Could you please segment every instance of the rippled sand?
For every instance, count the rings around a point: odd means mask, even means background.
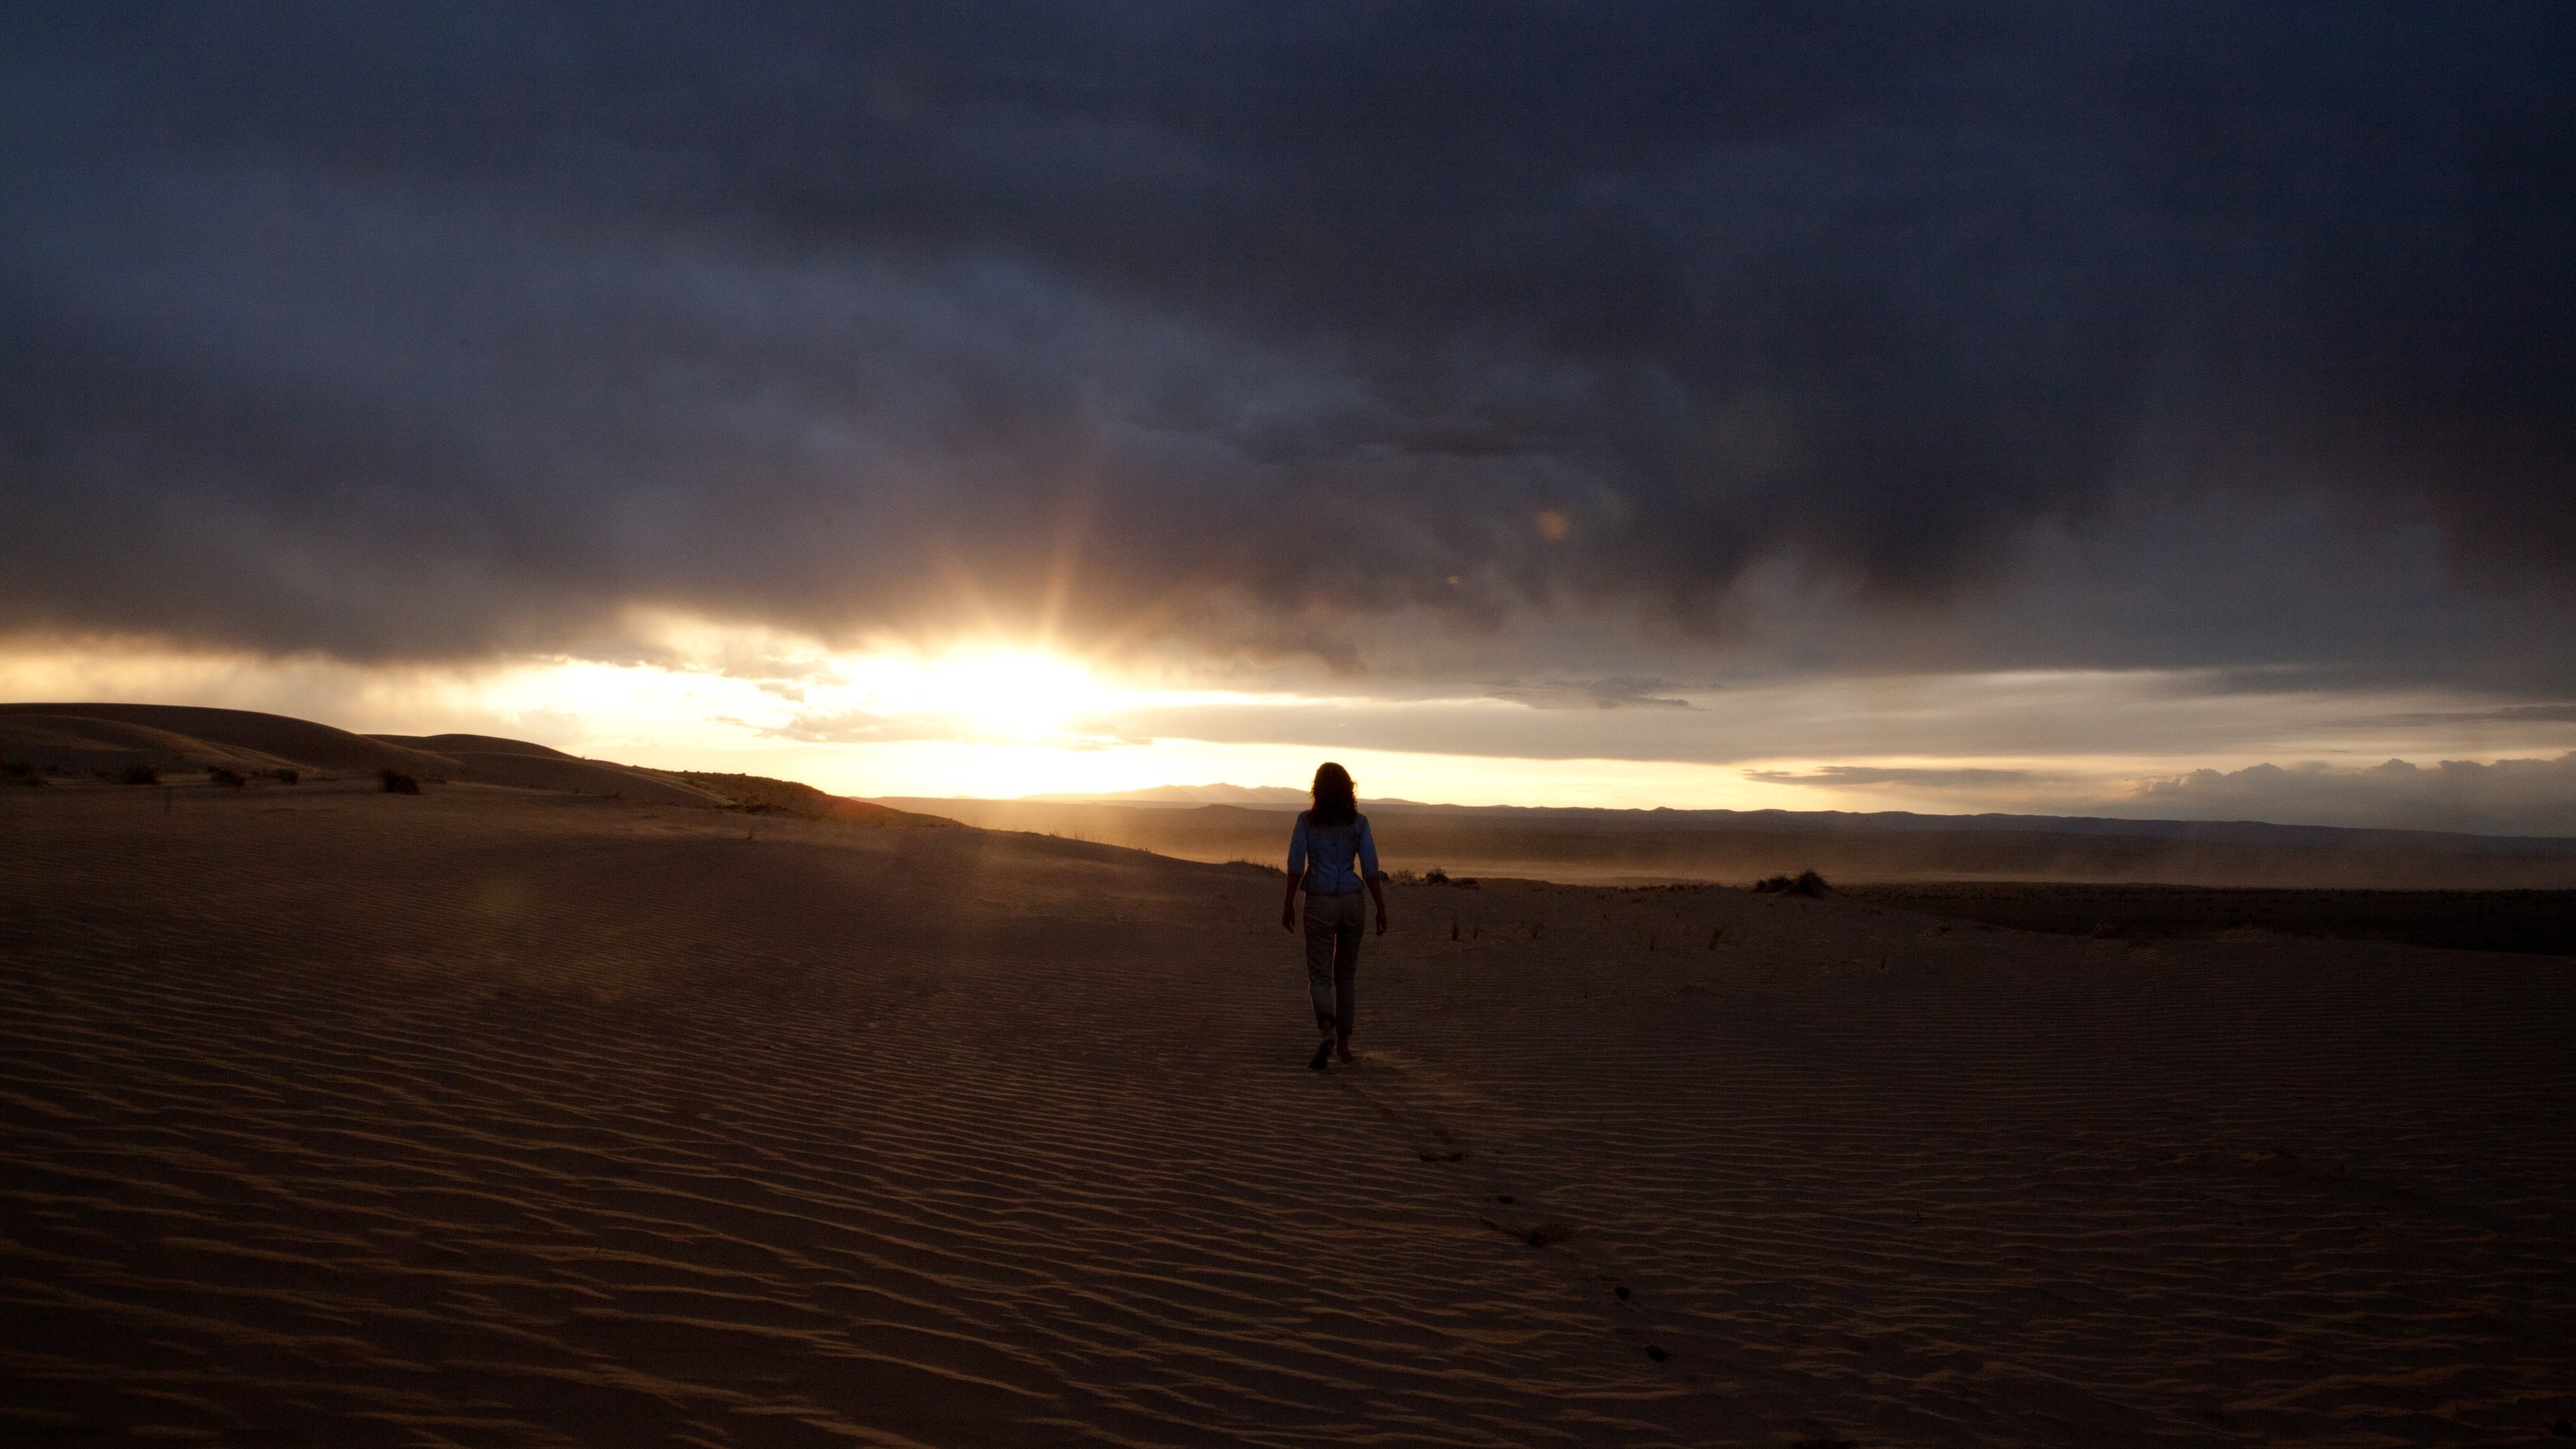
[[[1361,1066],[1310,1074],[1302,974],[1271,876],[1029,836],[873,830],[456,787],[416,799],[322,789],[180,792],[23,791],[0,806],[0,1443],[195,1441],[283,1445],[1227,1443],[2531,1443],[2576,1406],[2575,961],[2343,944],[2130,945],[1993,931],[1836,900],[1509,887],[1397,890],[1397,931],[1364,958]]]

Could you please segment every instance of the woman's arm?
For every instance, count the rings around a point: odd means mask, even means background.
[[[1363,876],[1377,908],[1376,933],[1383,936],[1387,929],[1387,912],[1382,887],[1382,878],[1372,831],[1366,815],[1358,818],[1358,853]]]
[[[1285,893],[1283,898],[1282,923],[1284,930],[1294,931],[1296,927],[1296,898],[1307,861],[1309,846],[1307,835],[1307,815],[1301,812],[1293,827],[1286,871]]]

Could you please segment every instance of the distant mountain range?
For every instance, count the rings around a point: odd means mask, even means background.
[[[1812,868],[1837,881],[2090,881],[2238,886],[2427,889],[2565,889],[2576,885],[2576,839],[2286,825],[2249,821],[2192,821],[2010,815],[1943,816],[1896,812],[1676,810],[1441,805],[1365,799],[1386,868],[1573,882],[1741,881]],[[1046,833],[1209,861],[1278,862],[1284,857],[1290,819],[1305,797],[1292,790],[1199,785],[1116,796],[1002,800],[889,798],[885,803],[988,828]],[[1244,803],[1191,799],[1221,792],[1254,798]]]
[[[1701,829],[1894,832],[2050,833],[2272,845],[2379,846],[2398,848],[2524,852],[2551,855],[2576,853],[2576,838],[2496,836],[2452,832],[2274,824],[2268,822],[2007,814],[1943,815],[1898,811],[1878,812],[1587,807],[1436,804],[1396,798],[1366,798],[1362,810],[1392,814],[1457,816],[1534,825],[1561,824],[1606,829],[1682,830]],[[1286,787],[1250,787],[1218,783],[1164,786],[1127,792],[1039,794],[1008,799],[906,800],[906,804],[1085,805],[1175,809],[1221,806],[1293,811],[1306,807],[1308,792]]]

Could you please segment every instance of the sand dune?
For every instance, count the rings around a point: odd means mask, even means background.
[[[218,744],[133,722],[54,714],[0,714],[0,757],[48,772],[82,775],[113,772],[139,762],[160,769],[202,769],[218,765],[244,770],[266,770],[292,766],[297,762],[260,751]]]
[[[623,797],[632,803],[719,807],[732,803],[727,797],[662,773],[596,761],[505,752],[451,751],[445,757],[456,762],[450,778],[522,789]]]
[[[700,786],[680,774],[576,757],[540,744],[475,734],[451,733],[432,736],[372,735],[368,737],[432,752],[451,763],[447,778],[514,788],[621,797],[632,803],[719,807],[742,803],[733,795]]]
[[[563,761],[573,761],[579,758],[542,745],[500,737],[463,733],[451,733],[432,736],[410,736],[379,733],[367,737],[426,751],[453,756],[460,754],[508,754]]]
[[[251,751],[318,770],[367,772],[386,767],[436,774],[449,763],[442,756],[304,720],[258,712],[185,706],[102,703],[52,704],[0,704],[0,717],[19,715],[70,716],[142,726],[211,745]]]
[[[162,770],[201,771],[217,765],[248,771],[293,767],[320,774],[363,774],[391,768],[434,783],[461,782],[533,790],[622,797],[634,803],[722,808],[737,803],[732,797],[668,773],[578,758],[537,744],[479,735],[451,734],[428,737],[354,734],[321,724],[257,712],[156,705],[0,705],[0,756],[50,772],[78,776],[116,773],[137,762]]]
[[[1984,1444],[2529,1442],[2576,1404],[2571,1374],[2576,962],[2359,945],[2130,945],[1981,929],[1842,900],[1510,886],[1397,889],[1397,931],[1369,955],[1360,1068],[1308,1074],[1301,980],[1268,875],[1035,836],[903,831],[466,788],[407,798],[333,787],[153,799],[99,785],[0,797],[0,1435],[38,1444],[130,1437],[268,1444]]]
[[[723,797],[746,809],[766,813],[781,813],[815,821],[827,820],[878,827],[929,828],[954,828],[960,823],[947,817],[900,810],[881,803],[830,795],[802,783],[741,774],[686,771],[671,777]]]

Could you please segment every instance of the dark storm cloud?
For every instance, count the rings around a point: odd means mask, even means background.
[[[1047,616],[1091,638],[1169,638],[1352,660],[1351,621],[1406,605],[1489,625],[1519,605],[1590,603],[1708,634],[1747,568],[1782,558],[1849,581],[1872,608],[1911,611],[1974,595],[2033,524],[2077,526],[2119,501],[2292,487],[2329,493],[2352,518],[2426,519],[2461,578],[2550,592],[2576,559],[2576,268],[2570,268],[2576,12],[2554,7],[1497,6],[380,7],[62,7],[14,10],[0,80],[0,625],[120,629],[373,658],[537,646],[611,654],[625,603],[822,629]],[[2156,663],[2270,662],[2259,620],[2285,606],[2233,573],[2241,609],[2153,635]],[[2046,624],[1987,618],[1961,657],[2027,659]],[[2126,593],[2130,615],[2198,590],[2187,563]],[[2396,669],[2440,656],[2445,640],[2407,636]]]
[[[1499,683],[1489,688],[1488,696],[1541,709],[1602,710],[1641,707],[1690,709],[1689,700],[1668,693],[1677,687],[1669,680],[1647,677],[1625,676],[1571,680],[1559,683],[1527,684],[1516,681]]]

